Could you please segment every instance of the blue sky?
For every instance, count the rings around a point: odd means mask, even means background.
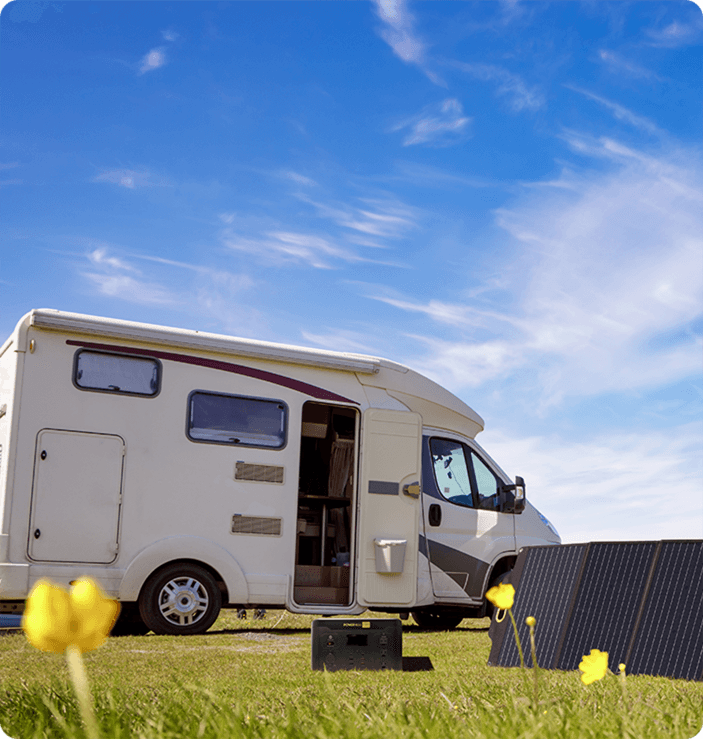
[[[0,244],[0,330],[5,336],[30,308],[46,307],[388,357],[426,373],[456,393],[487,420],[479,440],[509,474],[525,476],[529,495],[568,541],[703,537],[701,334],[703,330],[703,13],[689,0],[629,2],[206,2],[33,2],[14,0],[0,16],[2,240]]]

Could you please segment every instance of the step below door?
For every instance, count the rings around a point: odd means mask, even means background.
[[[45,429],[37,435],[28,549],[29,558],[36,561],[108,564],[116,559],[118,548],[118,536],[125,444],[120,436]]]

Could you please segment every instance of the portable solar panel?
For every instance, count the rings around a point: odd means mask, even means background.
[[[520,554],[509,580],[516,589],[513,610],[527,666],[532,664],[529,646],[529,630],[525,623],[526,616],[535,616],[537,658],[540,668],[575,670],[582,658],[594,648],[608,653],[610,667],[616,672],[618,663],[626,663],[628,673],[665,676],[693,680],[703,680],[703,540],[648,542],[607,542],[526,548]],[[503,613],[495,613],[489,632],[492,644],[488,665],[519,666],[519,656],[510,619]]]
[[[312,647],[312,669],[332,671],[347,670],[403,670],[402,645],[402,625],[400,619],[360,619],[350,620],[325,618],[313,620],[311,633]],[[423,666],[417,666],[413,669],[429,669]]]

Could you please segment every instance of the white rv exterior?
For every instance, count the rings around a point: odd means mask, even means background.
[[[24,316],[0,350],[0,611],[19,611],[34,583],[45,576],[64,584],[86,574],[124,605],[118,628],[124,632],[200,633],[210,627],[222,607],[273,607],[301,613],[354,615],[370,609],[412,614],[421,625],[450,627],[466,616],[484,615],[486,587],[511,568],[521,546],[560,542],[555,530],[524,498],[524,485],[515,485],[474,441],[484,422],[471,408],[434,382],[399,364],[375,357],[316,350],[50,310],[34,310]]]

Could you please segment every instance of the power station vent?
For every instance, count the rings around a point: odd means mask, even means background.
[[[232,519],[231,533],[236,534],[242,534],[268,536],[280,536],[282,527],[282,518],[268,517],[246,516],[239,514],[235,514]]]
[[[239,480],[261,482],[282,484],[284,480],[284,467],[278,466],[237,462],[235,469],[235,480]]]

